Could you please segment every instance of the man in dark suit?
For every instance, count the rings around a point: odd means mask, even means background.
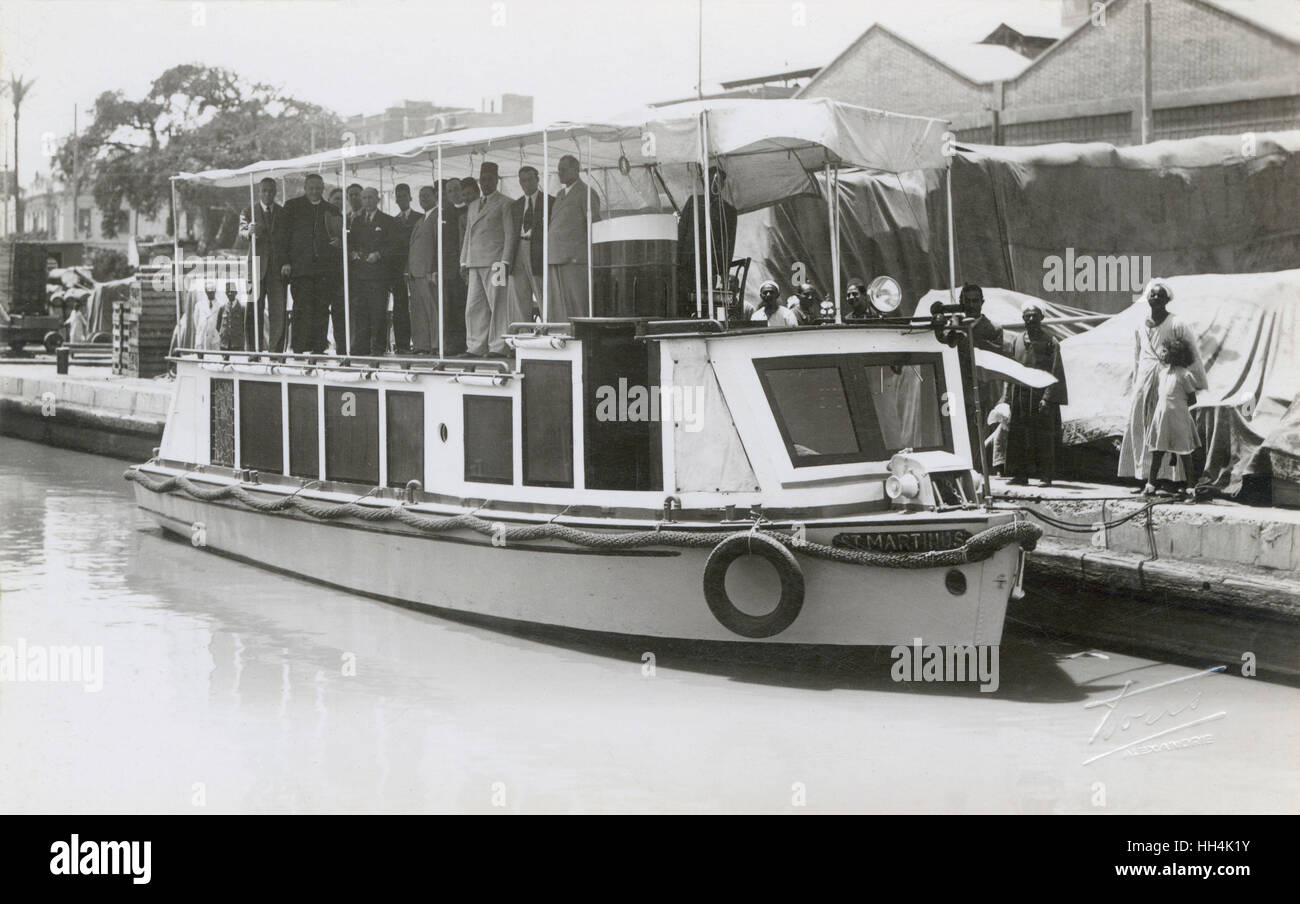
[[[257,281],[257,297],[247,306],[244,326],[246,349],[259,348],[273,352],[283,352],[286,332],[286,286],[280,269],[286,261],[277,254],[282,245],[285,227],[284,208],[275,202],[277,186],[273,178],[264,178],[258,185],[259,199],[252,211],[245,210],[240,216],[239,247],[247,244],[249,251],[250,294],[254,273]],[[262,334],[254,345],[254,328],[260,328]],[[256,244],[256,259],[252,254]]]
[[[696,255],[699,260],[700,281],[704,286],[704,298],[711,299],[710,288],[707,284],[707,235],[712,241],[712,270],[715,284],[726,286],[736,240],[737,212],[735,206],[722,199],[727,176],[719,167],[709,167],[709,195],[707,233],[704,217],[705,213],[702,196],[694,195],[681,207],[678,223],[677,265],[678,269],[679,315],[686,317],[695,315],[695,305],[691,300],[696,284]],[[700,202],[699,237],[695,235],[696,206],[697,198]],[[703,306],[704,315],[709,316],[710,304],[706,302]]]
[[[394,218],[395,242],[392,264],[391,282],[389,288],[392,298],[392,327],[395,353],[402,354],[409,352],[411,345],[411,323],[409,302],[410,294],[406,276],[406,261],[411,234],[414,228],[422,219],[422,215],[411,209],[411,191],[408,184],[400,183],[395,188],[394,193],[399,212]]]
[[[442,254],[440,266],[440,277],[443,281],[444,322],[443,327],[446,347],[442,351],[444,358],[461,354],[466,351],[465,314],[468,288],[460,273],[460,257],[466,226],[469,199],[478,197],[478,185],[473,178],[462,179],[453,178],[443,181],[446,192],[443,202],[445,217]]]
[[[524,194],[512,203],[512,218],[518,225],[507,258],[511,262],[510,281],[510,295],[514,308],[511,321],[531,321],[534,310],[540,313],[543,275],[543,244],[546,240],[543,216],[544,196],[545,206],[554,207],[554,198],[541,192],[538,170],[530,166],[522,166],[518,172],[519,185]]]
[[[392,276],[392,260],[396,252],[396,228],[393,218],[378,209],[379,194],[376,188],[365,188],[362,194],[362,210],[354,217],[349,233],[349,264],[352,292],[350,299],[352,327],[352,354],[360,356],[382,356],[386,351],[388,331],[386,313],[388,290]]]
[[[284,262],[279,266],[282,279],[288,280],[294,303],[293,351],[324,353],[324,342],[331,291],[341,266],[341,257],[331,241],[331,232],[341,227],[341,212],[323,200],[324,182],[319,174],[307,174],[303,196],[289,200],[283,208],[284,230],[278,237],[277,259]]]

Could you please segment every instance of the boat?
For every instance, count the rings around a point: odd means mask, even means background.
[[[153,458],[126,471],[140,508],[165,529],[207,550],[365,596],[443,614],[580,632],[746,644],[862,646],[997,644],[1039,528],[991,504],[967,407],[973,370],[969,329],[957,306],[938,304],[925,316],[891,314],[863,322],[779,329],[728,318],[725,283],[709,272],[697,278],[698,317],[593,316],[510,325],[511,358],[483,360],[190,350],[175,353],[175,391],[162,441]],[[679,116],[656,111],[652,120],[429,136],[425,148],[362,149],[359,159],[436,161],[494,144],[522,160],[558,133],[605,147],[588,153],[586,173],[650,168],[666,196],[722,160],[750,209],[767,197],[809,188],[809,173],[842,165],[882,166],[882,154],[942,165],[937,124],[823,101],[797,102],[785,122],[747,105],[701,105]],[[897,287],[885,283],[881,308],[897,305]],[[272,162],[248,175],[302,166],[301,162]],[[702,140],[692,152],[683,120]],[[603,183],[604,198],[626,197]]]

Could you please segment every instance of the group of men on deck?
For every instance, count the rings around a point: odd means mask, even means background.
[[[302,195],[279,205],[275,179],[262,179],[257,204],[241,216],[241,237],[248,243],[250,274],[257,274],[256,309],[267,351],[284,352],[287,336],[295,353],[325,353],[332,321],[335,352],[357,356],[382,356],[388,349],[390,299],[394,353],[505,359],[510,353],[503,337],[512,322],[541,319],[543,280],[547,283],[547,320],[561,323],[590,313],[588,223],[601,219],[599,196],[580,177],[579,160],[567,154],[557,162],[558,192],[543,194],[537,169],[525,165],[517,172],[522,195],[511,199],[500,192],[498,164],[484,161],[477,178],[449,179],[419,188],[419,211],[412,208],[410,186],[401,183],[393,190],[399,213],[390,216],[379,209],[379,191],[352,184],[345,194],[338,188],[326,200],[324,180],[317,174],[307,174]],[[254,344],[252,304],[248,316],[248,345]],[[289,330],[287,295],[293,298],[293,325]],[[440,280],[444,315],[440,322],[438,307]]]

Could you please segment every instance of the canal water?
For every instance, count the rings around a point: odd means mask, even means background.
[[[844,655],[741,653],[646,642],[614,645],[512,635],[398,608],[234,562],[165,535],[135,509],[118,461],[0,438],[0,812],[896,812],[1293,812],[1299,809],[1300,690],[1241,676],[1236,663],[1165,663],[1045,641],[1011,626],[1000,652],[998,690],[984,694],[973,684],[894,682],[888,650]],[[67,648],[76,648],[80,674],[70,673]],[[34,650],[50,663],[42,681]]]

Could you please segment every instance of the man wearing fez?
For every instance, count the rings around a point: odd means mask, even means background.
[[[391,262],[392,268],[389,290],[392,297],[392,323],[395,353],[402,354],[409,352],[411,344],[411,323],[409,305],[409,293],[406,275],[406,258],[412,231],[422,218],[421,214],[411,209],[411,189],[406,183],[400,183],[395,187],[394,194],[399,211],[393,219],[395,243]]]
[[[277,259],[284,262],[280,265],[281,278],[288,281],[294,299],[293,351],[324,353],[326,326],[333,288],[340,274],[341,256],[330,235],[338,228],[341,212],[323,200],[324,183],[320,175],[312,173],[306,176],[303,195],[288,201],[283,208],[284,228],[278,237],[272,232],[272,240],[280,242],[276,252]]]
[[[510,266],[507,256],[516,227],[512,216],[510,200],[497,191],[499,177],[497,164],[485,160],[480,168],[479,183],[483,197],[469,203],[464,241],[460,261],[462,276],[468,284],[466,307],[466,357],[509,358],[508,347],[503,339],[509,324],[510,305],[505,298]]]
[[[544,193],[540,190],[539,172],[527,164],[519,169],[518,177],[523,196],[512,202],[512,216],[518,225],[508,257],[511,262],[511,287],[515,321],[530,320],[535,310],[540,312],[542,296],[544,226],[543,219]],[[544,199],[552,207],[555,200],[548,195]]]
[[[600,200],[579,177],[579,162],[573,155],[565,155],[558,161],[557,172],[561,186],[550,208],[550,221],[547,228],[549,280],[547,318],[552,322],[568,322],[574,317],[587,317],[591,311],[588,283],[588,204],[590,199],[592,223],[600,219]]]
[[[695,290],[695,271],[697,254],[701,285],[707,282],[707,264],[706,237],[711,236],[714,277],[728,273],[734,252],[737,223],[737,209],[722,197],[726,182],[726,173],[716,165],[707,170],[710,177],[707,233],[702,200],[700,206],[699,237],[696,236],[696,203],[698,195],[694,195],[683,204],[678,220],[677,265],[678,269],[679,313],[683,316],[693,316],[695,309],[688,299]],[[705,303],[703,309],[707,317],[711,306]],[[709,287],[705,284],[705,298],[709,297]]]
[[[240,216],[239,241],[249,246],[248,269],[251,287],[252,273],[257,275],[257,296],[248,307],[245,329],[245,348],[258,348],[277,353],[284,351],[287,324],[286,303],[286,285],[280,271],[286,261],[277,255],[284,244],[283,235],[286,225],[283,206],[276,203],[277,186],[275,180],[268,177],[259,181],[257,202],[251,211],[245,210]],[[254,344],[254,328],[259,326],[264,336],[269,337],[267,342]],[[256,260],[253,256],[254,241],[256,245]]]
[[[392,218],[378,209],[379,194],[376,188],[364,188],[362,195],[362,210],[354,217],[349,234],[349,262],[352,292],[350,300],[352,327],[352,353],[361,356],[382,356],[386,351],[388,331],[387,320],[387,290],[392,278],[392,260],[396,245],[396,229]]]

